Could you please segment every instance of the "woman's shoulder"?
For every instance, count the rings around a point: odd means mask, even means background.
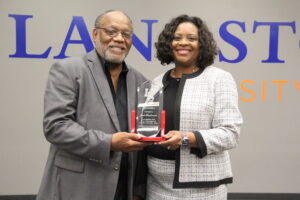
[[[208,73],[217,74],[223,75],[224,74],[230,74],[229,72],[225,70],[215,66],[209,66],[205,68],[204,72]]]
[[[215,79],[213,78],[217,79],[224,78],[230,78],[231,80],[232,76],[228,71],[225,71],[225,70],[218,67],[213,66],[209,66],[207,67],[206,67],[203,73],[204,76],[206,76],[210,79]]]

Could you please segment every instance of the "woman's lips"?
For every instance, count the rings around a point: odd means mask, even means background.
[[[190,51],[191,50],[184,49],[180,49],[175,51],[180,55],[187,55]]]

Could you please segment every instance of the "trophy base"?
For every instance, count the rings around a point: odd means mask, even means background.
[[[162,141],[167,140],[163,137],[142,137],[138,140],[141,141],[150,141],[148,142],[155,141]]]

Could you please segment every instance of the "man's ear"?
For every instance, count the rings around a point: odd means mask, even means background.
[[[95,27],[92,31],[92,36],[93,42],[95,42],[97,37],[99,33]]]

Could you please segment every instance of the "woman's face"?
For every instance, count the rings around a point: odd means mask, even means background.
[[[179,65],[189,67],[194,67],[197,65],[197,61],[200,51],[199,42],[198,29],[193,23],[189,22],[183,22],[177,26],[171,46],[174,58],[174,62],[176,66]]]

